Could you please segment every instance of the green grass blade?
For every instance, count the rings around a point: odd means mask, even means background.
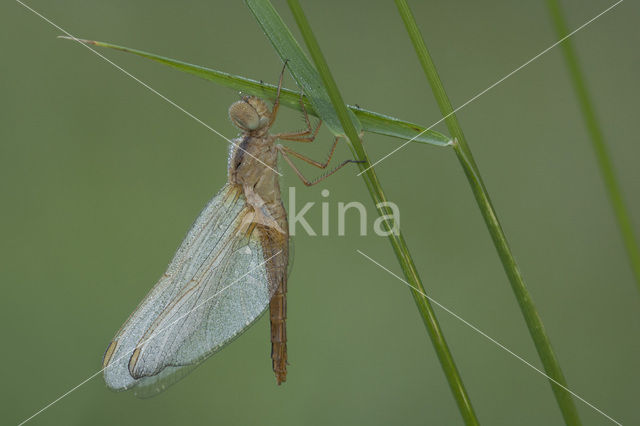
[[[435,348],[443,369],[466,423],[470,425],[478,424],[477,420],[456,366],[432,308],[427,298],[423,296],[425,291],[402,234],[390,232],[389,238],[407,281],[418,291],[411,289],[412,295]],[[350,146],[355,158],[365,162],[359,165],[363,171],[370,163],[350,114],[334,82],[324,58],[298,3],[290,0],[289,4],[302,33],[318,72],[320,80],[312,83],[312,88],[319,84],[326,88],[333,109],[351,143]],[[305,69],[308,67],[294,67],[293,63],[300,61],[309,61],[288,30],[284,31],[277,28],[282,22],[273,8],[268,0],[245,0],[260,24],[262,28],[281,32],[267,37],[274,43],[287,44],[289,46],[274,46],[279,53],[286,51],[286,58],[292,61],[291,69],[294,74],[297,68]],[[390,209],[383,203],[388,200],[373,169],[369,169],[362,175],[374,203],[379,206],[378,213],[382,215],[392,215]],[[384,225],[387,231],[391,231],[391,225],[385,221]],[[263,21],[276,20],[278,25]],[[305,92],[307,88],[303,85]]]
[[[273,7],[268,2],[256,1],[247,1],[246,3],[255,17],[260,16],[258,23],[282,60],[289,60],[288,68],[300,87],[304,88],[304,93],[308,96],[313,108],[322,119],[325,125],[336,135],[345,135],[342,125],[332,106],[331,101],[318,73],[306,56],[291,33]],[[359,121],[350,116],[350,120],[358,127],[360,127]]]
[[[275,98],[277,87],[273,85],[247,78],[169,58],[140,50],[99,41],[87,40],[78,40],[89,45],[114,49],[144,57],[226,87],[248,94],[270,99]],[[446,135],[430,130],[423,133],[425,127],[403,120],[357,107],[351,105],[350,109],[361,123],[364,131],[407,140],[414,138],[413,142],[421,143],[439,146],[446,146],[450,140]],[[280,101],[282,105],[295,110],[302,111],[299,103],[300,93],[295,91],[282,88]],[[316,116],[320,116],[311,103],[309,97],[305,96],[303,100],[306,108],[309,113]],[[341,134],[341,124],[338,130]]]
[[[569,425],[577,425],[581,424],[572,396],[558,384],[567,388],[567,384],[543,324],[525,284],[488,194],[463,133],[427,48],[406,0],[396,0],[396,4],[433,92],[450,132],[458,140],[453,146],[466,175],[511,285],[530,333],[547,375],[553,379],[550,384],[565,421]]]
[[[640,290],[640,250],[638,241],[634,235],[633,225],[624,201],[621,189],[615,174],[615,170],[598,120],[595,111],[571,38],[568,38],[562,42],[561,46],[576,95],[592,144],[606,189],[621,233],[628,257],[638,287]],[[548,0],[547,3],[558,38],[564,38],[569,32],[565,18],[558,0]]]
[[[451,143],[451,138],[441,133],[429,130],[425,131],[426,128],[406,121],[363,109],[359,107],[347,105],[347,108],[354,113],[359,120],[364,131],[397,138],[430,144],[438,146],[449,146]]]

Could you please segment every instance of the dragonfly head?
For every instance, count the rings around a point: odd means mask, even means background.
[[[271,116],[268,105],[260,98],[253,96],[243,96],[242,99],[232,104],[229,109],[229,116],[234,125],[246,132],[255,132],[264,128],[269,124]]]

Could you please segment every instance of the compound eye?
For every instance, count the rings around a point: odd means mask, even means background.
[[[232,122],[239,128],[245,130],[257,130],[261,125],[261,121],[259,115],[253,107],[243,100],[232,103],[229,109],[229,116]]]

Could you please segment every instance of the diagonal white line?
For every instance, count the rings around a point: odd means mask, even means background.
[[[359,176],[375,166],[404,147],[411,142],[446,119],[471,103],[483,95],[503,82],[510,77],[548,52],[568,38],[572,36],[623,2],[623,0],[618,0],[618,1],[559,40],[536,55],[506,75],[471,98],[418,134],[409,140],[399,146],[381,158],[356,175]]]
[[[617,425],[621,426],[623,425],[590,403],[580,396],[549,376],[543,371],[539,369],[523,358],[515,353],[499,342],[472,324],[461,317],[457,314],[415,287],[393,272],[361,251],[357,249],[357,252],[379,267],[384,270],[415,291],[420,294],[434,304],[438,306],[457,319],[487,339],[520,361],[568,392],[587,405]]]
[[[228,285],[188,311],[184,314],[180,316],[165,327],[153,333],[148,339],[144,341],[145,344],[153,339],[162,332],[170,327],[178,321],[186,316],[223,292],[263,265],[267,263],[276,256],[280,254],[282,249],[275,254]],[[130,355],[129,353],[112,361],[110,361],[108,366],[101,369],[91,375],[77,385],[73,387],[63,394],[26,419],[21,422],[18,426],[21,426],[28,422],[79,388],[101,373],[112,364],[117,362]]]
[[[51,25],[65,34],[71,39],[79,43],[126,75],[134,80],[150,91],[155,94],[179,110],[231,144],[234,145],[241,150],[279,175],[282,176],[282,174],[248,152],[242,148],[237,144],[203,121],[158,91],[109,59],[74,36],[67,31],[20,0],[15,1],[24,7]]]

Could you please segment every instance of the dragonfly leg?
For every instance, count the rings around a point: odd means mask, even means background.
[[[275,134],[274,136],[279,139],[286,140],[301,142],[313,142],[315,139],[323,120],[320,119],[314,130],[310,121],[308,113],[304,104],[302,91],[299,101],[307,127],[304,131],[288,133],[283,133]]]
[[[293,163],[289,155],[292,155],[310,164],[322,169],[325,169],[328,165],[334,153],[339,137],[336,137],[327,161],[323,163],[313,160],[287,147],[280,145],[276,146],[279,151],[282,155],[284,159],[294,171],[296,174],[306,186],[312,186],[322,181],[336,172],[349,163],[361,163],[361,161],[351,160],[353,159],[346,160],[329,172],[313,180],[308,180]]]
[[[288,60],[285,60],[282,70],[280,74],[277,92],[276,96],[271,113],[271,116],[267,127],[271,127],[275,121],[279,107],[280,94],[283,80],[284,72],[285,72]]]
[[[301,154],[286,146],[280,145],[277,146],[280,151],[284,154],[290,154],[301,160],[321,169],[325,169],[328,165],[335,151],[338,142],[340,137],[338,135],[335,139],[326,161],[323,163],[321,163]]]

